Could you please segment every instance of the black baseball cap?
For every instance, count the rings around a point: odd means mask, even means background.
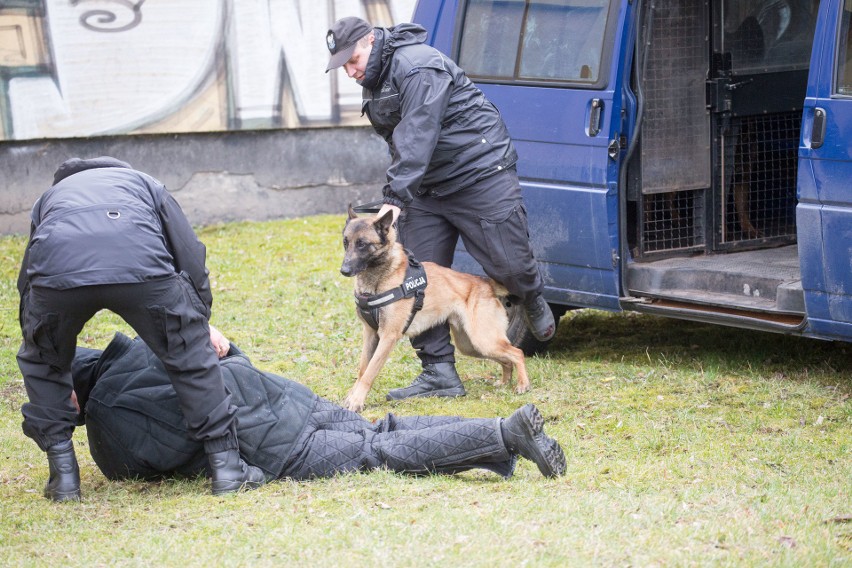
[[[345,17],[335,22],[327,32],[326,41],[331,55],[326,72],[344,65],[352,56],[358,41],[370,33],[374,29],[367,21],[357,17]]]

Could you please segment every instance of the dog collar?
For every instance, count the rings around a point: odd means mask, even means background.
[[[405,252],[408,258],[408,265],[406,269],[406,275],[401,285],[390,290],[373,295],[355,293],[356,304],[361,315],[367,324],[374,329],[378,329],[379,323],[380,308],[402,299],[414,297],[415,301],[412,306],[412,310],[403,332],[407,331],[415,315],[422,307],[425,296],[425,290],[428,284],[425,270],[420,262],[416,260],[411,252],[406,249]]]

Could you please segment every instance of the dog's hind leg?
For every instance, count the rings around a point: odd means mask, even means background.
[[[506,385],[510,383],[512,378],[513,370],[513,363],[507,363],[501,362],[502,370],[502,377],[500,383],[502,385]]]
[[[469,333],[460,325],[454,332],[456,338],[464,337],[466,341],[458,342],[457,345],[464,354],[496,361],[500,363],[503,371],[501,384],[509,384],[511,381],[513,369],[517,370],[517,384],[514,391],[520,394],[528,391],[530,387],[528,376],[526,371],[524,354],[522,350],[513,346],[502,330],[480,326],[474,333]]]
[[[517,381],[514,391],[519,394],[527,392],[530,388],[530,384],[525,365],[525,358],[522,350],[514,346],[506,339],[499,352],[491,355],[491,358],[495,359],[500,362],[503,367],[503,383],[508,384],[511,379],[513,366],[517,373]]]
[[[514,391],[519,394],[527,392],[530,388],[530,384],[525,365],[525,358],[522,350],[511,345],[508,339],[504,338],[496,341],[491,349],[480,349],[481,357],[496,361],[501,364],[503,370],[501,384],[505,385],[510,384],[512,378],[513,370],[517,370],[517,381]]]

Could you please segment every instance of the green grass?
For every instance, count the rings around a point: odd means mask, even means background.
[[[469,393],[465,399],[384,402],[386,390],[408,384],[420,367],[407,341],[397,346],[370,395],[364,415],[375,419],[390,411],[400,414],[506,415],[527,401],[537,403],[547,420],[547,431],[561,442],[568,458],[568,475],[557,480],[544,480],[531,463],[522,461],[514,478],[506,482],[486,472],[416,478],[380,471],[306,483],[275,482],[254,492],[217,498],[209,495],[206,481],[107,482],[88,456],[84,427],[74,434],[82,469],[84,502],[56,505],[40,496],[47,475],[45,456],[20,431],[20,406],[26,397],[14,357],[20,341],[15,284],[24,238],[0,238],[0,517],[0,564],[8,566],[321,566],[329,565],[436,566],[852,566],[852,346],[638,315],[582,310],[565,315],[548,355],[527,360],[533,388],[523,396],[493,384],[499,365],[463,358],[457,364]],[[215,298],[212,321],[263,369],[304,382],[329,399],[341,401],[355,377],[361,336],[351,295],[352,282],[339,275],[341,215],[263,223],[238,223],[200,229],[207,247]],[[101,314],[85,328],[79,343],[100,349],[116,330],[133,333],[115,316]]]

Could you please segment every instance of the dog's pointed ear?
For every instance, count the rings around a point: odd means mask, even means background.
[[[351,203],[349,203],[348,208],[348,220],[351,220],[357,218],[358,216],[354,210]]]
[[[388,210],[385,214],[378,218],[375,225],[382,231],[379,232],[386,234],[389,230],[393,223],[393,210]]]

